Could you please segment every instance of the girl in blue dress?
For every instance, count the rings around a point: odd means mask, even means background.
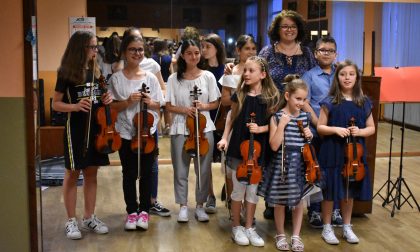
[[[320,135],[325,136],[320,150],[319,161],[320,166],[324,175],[325,185],[323,189],[322,216],[324,223],[322,234],[322,238],[329,244],[338,244],[339,242],[335,235],[331,225],[331,218],[334,200],[340,201],[343,218],[343,237],[350,243],[358,243],[359,240],[352,230],[351,225],[351,219],[353,204],[353,199],[364,200],[370,200],[372,195],[369,172],[367,165],[365,151],[361,161],[364,163],[365,175],[361,181],[350,181],[348,184],[342,174],[343,167],[345,163],[345,150],[346,140],[351,136],[365,148],[365,138],[375,133],[375,129],[373,117],[371,112],[372,108],[372,102],[363,94],[361,86],[361,74],[357,67],[353,62],[346,60],[337,66],[333,82],[329,94],[324,100],[320,102],[321,108],[317,129]],[[355,121],[355,126],[349,126],[349,122],[353,117]]]

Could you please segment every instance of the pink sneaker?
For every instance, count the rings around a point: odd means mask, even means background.
[[[147,230],[148,229],[149,215],[149,214],[144,211],[142,211],[138,216],[137,225],[135,226],[142,228],[143,230]]]
[[[136,230],[136,226],[138,218],[138,217],[137,213],[132,213],[128,215],[127,214],[125,226],[125,230]]]

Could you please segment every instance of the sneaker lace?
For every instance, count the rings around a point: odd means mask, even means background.
[[[92,220],[92,223],[98,227],[102,227],[104,224],[101,220],[96,217],[96,215],[95,215]]]
[[[317,220],[321,221],[321,217],[319,213],[317,212],[312,212],[310,222],[315,221],[313,220]]]
[[[72,233],[78,231],[78,226],[76,222],[74,221],[69,221],[67,225],[67,227],[70,233]]]
[[[333,219],[336,220],[337,219],[341,219],[340,210],[339,209],[335,209],[333,212]]]
[[[329,228],[324,228],[323,233],[325,238],[326,236],[329,240],[334,239],[336,238],[333,230],[330,226]]]
[[[260,239],[260,237],[255,230],[255,228],[251,228],[247,229],[249,235],[251,239]]]
[[[154,207],[160,210],[164,208],[160,202],[156,201],[154,205]]]
[[[138,218],[137,214],[129,214],[127,217],[128,222],[133,223],[135,223],[136,222]]]
[[[149,216],[146,214],[142,213],[137,217],[143,222],[148,222]]]

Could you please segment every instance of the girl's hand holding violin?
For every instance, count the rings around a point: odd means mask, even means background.
[[[208,110],[208,108],[207,104],[203,103],[202,103],[198,100],[197,100],[193,102],[197,108],[197,109],[202,110]]]
[[[350,132],[351,135],[355,137],[358,136],[360,136],[360,130],[361,132],[360,128],[359,128],[356,126],[351,126],[347,128]]]
[[[109,91],[107,92],[103,94],[102,93],[101,100],[104,105],[108,105],[108,104],[112,103],[113,100],[110,92]]]
[[[246,124],[249,129],[250,133],[254,133],[258,134],[259,132],[259,126],[255,123],[248,123]]]
[[[313,137],[313,135],[309,127],[305,127],[303,130],[303,132],[305,139],[312,139]]]
[[[348,137],[350,134],[350,130],[348,128],[336,127],[335,128],[335,132],[338,136],[343,137],[341,138]]]
[[[88,98],[84,98],[82,99],[76,104],[75,105],[75,111],[78,112],[80,111],[85,112],[89,112],[89,111],[91,107],[91,100]]]
[[[151,105],[152,101],[152,100],[149,94],[147,93],[140,92],[141,96],[141,100],[142,99],[144,100],[142,101],[148,105]]]
[[[127,100],[128,105],[130,105],[136,103],[140,101],[142,97],[142,94],[139,92],[132,92],[134,93],[130,94],[129,98]]]

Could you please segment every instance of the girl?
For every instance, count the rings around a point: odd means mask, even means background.
[[[306,84],[296,75],[287,75],[284,82],[286,82],[280,105],[280,109],[270,121],[270,132],[269,143],[274,153],[270,166],[266,171],[263,182],[259,190],[259,194],[264,197],[269,206],[274,206],[274,213],[277,235],[275,236],[277,249],[288,252],[289,248],[284,229],[285,213],[285,207],[292,207],[293,233],[291,239],[291,243],[292,251],[303,251],[304,246],[299,236],[303,217],[303,202],[302,200],[305,182],[304,172],[305,168],[301,151],[306,139],[310,139],[313,137],[309,127],[309,114],[301,110],[305,103],[308,90]],[[298,121],[302,121],[304,128],[304,135],[301,134],[297,124]]]
[[[168,87],[166,99],[166,107],[169,112],[173,113],[173,121],[170,129],[171,141],[171,156],[174,168],[174,187],[176,203],[180,204],[180,210],[178,218],[178,222],[188,222],[188,210],[187,206],[188,192],[188,180],[189,166],[191,157],[182,147],[189,133],[186,127],[186,122],[187,116],[194,117],[196,108],[205,116],[207,123],[203,131],[209,145],[209,150],[204,156],[200,156],[200,175],[197,166],[198,158],[194,158],[196,175],[201,177],[201,187],[198,186],[198,178],[196,185],[196,204],[195,217],[201,222],[205,222],[209,220],[208,216],[205,212],[203,205],[207,199],[209,187],[211,163],[213,152],[213,131],[215,127],[210,117],[209,111],[217,108],[220,95],[215,78],[212,73],[201,69],[202,65],[202,61],[200,47],[199,43],[193,40],[187,40],[182,42],[181,51],[181,55],[177,63],[177,72],[171,75],[168,80]],[[192,101],[190,93],[196,85],[201,93],[196,101]]]
[[[202,41],[202,52],[204,60],[204,66],[206,70],[210,71],[214,75],[216,80],[219,80],[223,74],[225,63],[226,57],[225,48],[221,39],[217,34],[208,34]],[[212,177],[212,172],[210,169],[210,181],[209,196],[208,196],[205,208],[206,213],[216,213],[216,198],[214,194],[213,188]],[[218,119],[223,121],[220,125],[224,125],[224,121],[223,116],[224,108],[219,104],[218,108],[210,111],[211,118],[215,124]],[[220,162],[221,158],[221,154],[215,144],[213,151],[213,162]],[[219,142],[222,133],[218,133],[224,129],[217,129],[214,133],[214,142]],[[217,81],[217,87],[221,92],[222,85]]]
[[[261,144],[261,153],[258,163],[262,168],[266,162],[265,158],[269,117],[278,108],[279,100],[279,95],[278,91],[267,72],[268,68],[266,61],[259,57],[255,56],[248,58],[244,66],[244,71],[236,92],[232,97],[232,109],[228,116],[223,136],[221,140],[218,144],[218,148],[222,150],[227,149],[227,160],[230,167],[235,170],[242,161],[242,157],[239,148],[238,148],[243,141],[250,139],[250,133],[255,134],[254,138]],[[232,239],[239,245],[247,245],[250,243],[255,246],[264,246],[264,240],[260,237],[252,226],[256,205],[258,201],[257,190],[257,184],[244,184],[238,181],[236,173],[232,175],[233,185],[233,191],[231,195],[231,204],[233,221],[232,226]],[[246,200],[246,222],[245,227],[240,226],[240,215],[242,200]],[[247,123],[251,113],[255,113],[256,117],[254,123]],[[231,132],[231,138],[229,142],[229,148],[227,148],[227,138]]]
[[[75,216],[75,212],[77,197],[77,181],[81,171],[83,171],[84,183],[84,217],[82,223],[82,228],[100,234],[104,234],[108,233],[108,227],[94,215],[96,201],[97,179],[97,171],[100,166],[109,165],[108,155],[98,153],[95,149],[93,140],[99,129],[93,119],[96,111],[102,101],[103,104],[108,104],[112,102],[111,96],[107,93],[101,96],[97,81],[100,74],[99,66],[96,62],[97,48],[97,38],[91,33],[78,31],[72,35],[69,41],[58,70],[58,74],[52,106],[55,111],[64,112],[68,113],[66,122],[64,143],[65,149],[65,164],[66,168],[63,185],[63,193],[64,203],[67,213],[69,219],[65,226],[67,239],[80,239],[82,236]],[[91,121],[90,131],[85,135],[87,128],[89,117]],[[90,141],[85,143],[88,138]]]
[[[151,189],[152,166],[156,156],[156,152],[144,153],[140,154],[140,169],[138,166],[138,153],[131,150],[131,141],[137,130],[133,124],[133,118],[139,111],[141,101],[147,104],[148,110],[154,117],[153,125],[150,129],[151,136],[155,133],[157,124],[159,120],[158,114],[156,111],[164,101],[161,89],[158,81],[155,75],[142,69],[139,64],[142,60],[144,56],[144,43],[141,37],[135,36],[127,36],[122,42],[120,51],[121,57],[125,62],[123,70],[114,73],[109,81],[111,93],[116,101],[111,105],[119,112],[116,127],[122,138],[122,146],[119,152],[122,167],[123,179],[123,188],[124,198],[126,205],[127,216],[125,226],[125,230],[134,230],[139,227],[145,230],[148,229]],[[139,198],[140,204],[137,203],[136,181],[139,175]],[[138,92],[145,83],[151,93]]]
[[[256,56],[257,51],[256,48],[256,44],[252,36],[246,35],[241,35],[237,38],[235,49],[237,56],[238,64],[233,67],[230,74],[226,74],[221,77],[220,81],[222,84],[222,94],[221,101],[222,105],[230,108],[231,104],[232,104],[231,97],[237,88],[243,73],[245,63],[248,58],[252,56]],[[232,169],[226,166],[226,187],[228,206],[230,209],[230,196],[232,192]],[[225,157],[224,155],[221,164],[224,166],[224,161]]]
[[[324,175],[325,183],[325,188],[323,189],[322,216],[324,223],[322,234],[322,238],[329,244],[338,244],[339,242],[335,235],[331,225],[331,219],[333,202],[339,200],[341,203],[341,209],[343,217],[343,237],[350,243],[358,243],[359,240],[352,230],[351,225],[351,217],[354,197],[360,200],[371,200],[371,188],[366,159],[365,154],[362,159],[365,170],[365,176],[363,180],[358,182],[351,182],[346,187],[346,182],[341,173],[345,162],[344,151],[346,140],[350,135],[356,137],[356,141],[360,143],[364,146],[364,138],[374,134],[375,131],[374,122],[371,111],[372,105],[370,101],[363,93],[361,87],[361,75],[357,67],[353,62],[346,60],[337,66],[332,85],[328,96],[324,100],[320,102],[321,108],[317,129],[320,135],[325,136],[320,151],[319,163]],[[351,118],[355,119],[355,126],[349,126],[349,122]]]

